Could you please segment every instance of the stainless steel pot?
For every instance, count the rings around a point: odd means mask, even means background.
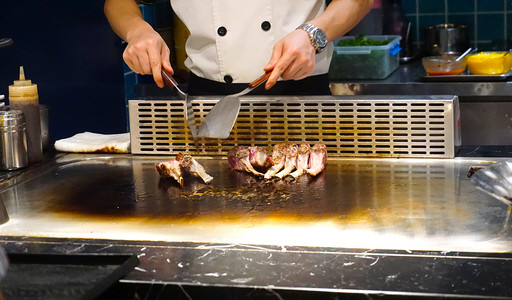
[[[436,25],[428,26],[425,30],[425,52],[427,56],[438,55],[440,54],[436,48],[438,47],[447,54],[452,55],[459,55],[461,54],[470,47],[470,43],[467,32],[468,28],[466,25],[446,24],[438,24]]]

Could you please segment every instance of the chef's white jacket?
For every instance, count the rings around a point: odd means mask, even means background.
[[[312,19],[323,12],[325,8],[325,0],[170,0],[173,10],[191,32],[186,44],[187,59],[184,64],[197,76],[220,82],[247,83],[254,80],[263,74],[263,69],[270,60],[274,44],[301,24]],[[322,53],[316,55],[316,68],[313,75],[324,74],[328,72],[332,54],[333,46],[331,42]]]

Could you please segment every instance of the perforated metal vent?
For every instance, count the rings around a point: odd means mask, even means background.
[[[186,122],[183,100],[129,100],[129,107],[132,154],[175,154],[182,152],[204,155],[225,155],[229,149],[236,145],[259,146],[272,146],[278,143],[292,142],[322,143],[326,144],[330,156],[351,157],[425,157],[454,158],[454,149],[460,136],[457,128],[458,114],[458,102],[455,96],[432,96],[399,98],[379,97],[328,96],[322,97],[280,97],[271,98],[255,97],[243,98],[239,116],[229,138],[225,140],[199,139],[199,148],[195,149],[194,143]],[[197,98],[193,100],[194,112],[198,126],[218,99]]]

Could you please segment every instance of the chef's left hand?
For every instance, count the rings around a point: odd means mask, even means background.
[[[316,53],[310,41],[308,33],[303,30],[294,30],[274,45],[271,59],[264,69],[266,71],[272,70],[272,73],[265,85],[265,89],[270,89],[277,81],[280,77],[286,80],[298,80],[303,79],[312,74],[315,69],[315,59]]]

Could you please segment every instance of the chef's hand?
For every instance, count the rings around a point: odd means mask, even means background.
[[[123,54],[123,59],[130,68],[130,69],[139,74],[147,75],[152,74],[156,84],[160,87],[164,87],[164,82],[161,75],[161,69],[162,67],[171,74],[174,73],[169,60],[170,50],[160,35],[149,26],[143,26],[142,28],[138,28],[128,34],[127,39],[128,44]]]
[[[294,30],[274,45],[271,59],[264,69],[266,71],[272,70],[272,73],[265,85],[265,89],[270,89],[278,81],[279,77],[283,78],[285,80],[298,80],[303,79],[312,74],[315,69],[315,60],[316,52],[310,41],[309,34],[303,30]]]

